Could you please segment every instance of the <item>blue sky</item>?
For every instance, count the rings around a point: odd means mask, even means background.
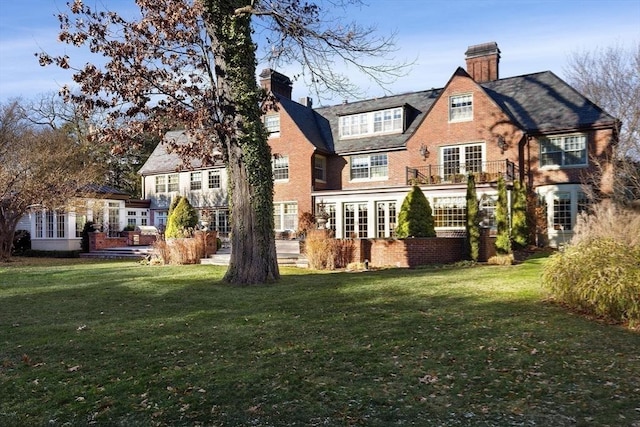
[[[392,94],[444,86],[458,66],[464,66],[464,53],[468,46],[491,41],[497,42],[501,51],[500,76],[505,77],[550,70],[563,77],[571,53],[619,44],[628,47],[634,42],[640,41],[640,0],[483,0],[364,0],[370,6],[352,10],[349,19],[364,25],[376,25],[382,35],[397,31],[397,58],[416,61],[409,74],[386,88]],[[65,0],[28,0],[18,1],[0,0],[0,103],[13,98],[34,99],[43,94],[57,91],[64,84],[70,82],[71,74],[52,66],[44,68],[39,66],[34,53],[42,50],[55,54],[67,52],[75,64],[94,60],[90,56],[57,42],[58,22],[55,16],[59,10],[66,10]],[[134,0],[87,0],[88,5],[104,5],[112,10],[122,11],[133,8]],[[349,75],[371,97],[384,95],[384,91],[357,74]],[[310,95],[302,82],[294,85],[293,95],[294,99]],[[283,67],[279,71],[292,75],[299,71],[293,67]],[[258,72],[268,64],[259,64]],[[337,98],[327,103],[342,101]]]

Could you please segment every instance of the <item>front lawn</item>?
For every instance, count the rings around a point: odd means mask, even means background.
[[[459,269],[384,270],[358,273],[315,273],[284,268],[281,283],[271,286],[239,288],[220,283],[225,268],[210,266],[146,266],[129,262],[19,259],[0,266],[0,426],[117,425],[297,426],[394,425],[445,426],[591,426],[640,426],[640,334],[583,318],[547,302],[539,281],[544,259],[533,259],[514,267],[488,266]]]

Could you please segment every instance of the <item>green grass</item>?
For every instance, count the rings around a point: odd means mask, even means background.
[[[120,425],[303,426],[318,425],[537,426],[639,426],[640,418],[640,335],[622,328],[585,319],[547,302],[539,281],[544,259],[534,259],[513,267],[492,266],[458,269],[385,270],[357,273],[315,273],[284,268],[281,282],[272,286],[237,288],[220,283],[225,268],[209,266],[144,266],[130,262],[22,259],[0,266],[0,426]]]

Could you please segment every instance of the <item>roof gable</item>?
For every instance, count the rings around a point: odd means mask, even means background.
[[[570,86],[550,71],[537,73],[487,82],[480,84],[491,98],[522,128],[531,134],[582,129],[589,127],[611,126],[615,124],[615,119]]]

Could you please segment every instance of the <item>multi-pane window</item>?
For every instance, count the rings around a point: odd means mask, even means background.
[[[375,134],[403,132],[403,107],[396,107],[390,109],[354,114],[340,117],[339,124],[339,131],[340,137],[354,137]]]
[[[75,237],[79,239],[82,235],[82,231],[83,233],[84,226],[87,221],[86,209],[82,208],[79,208],[75,213],[75,225],[76,233]]]
[[[141,213],[140,211],[140,225],[144,226],[148,225],[148,216],[146,211],[142,211]]]
[[[583,212],[584,212],[588,213],[591,207],[592,201],[585,192],[578,192],[577,195],[577,214],[579,215]]]
[[[570,231],[572,228],[571,201],[571,193],[560,192],[562,193],[555,193],[553,202],[554,206],[553,211],[553,226],[555,230],[566,231]]]
[[[402,108],[388,109],[390,110],[379,111],[374,113],[374,133],[389,132],[397,130],[402,130]]]
[[[168,177],[168,183],[167,188],[168,192],[177,192],[179,189],[179,174],[175,173],[177,174],[169,174]]]
[[[209,171],[208,176],[208,188],[213,189],[217,189],[221,187],[221,183],[220,172],[217,170],[213,171]]]
[[[43,232],[44,228],[43,221],[43,214],[40,210],[35,213],[35,237],[38,238],[42,238],[44,237]]]
[[[353,136],[365,135],[369,133],[369,129],[368,120],[369,115],[367,112],[362,114],[358,114],[342,117],[340,118],[340,122],[339,126],[340,136],[344,137]]]
[[[46,237],[49,238],[53,238],[54,236],[54,232],[55,216],[53,211],[46,211],[45,217],[46,219]]]
[[[135,211],[127,211],[127,225],[135,227],[137,224],[137,212]]]
[[[483,195],[479,201],[479,207],[480,213],[482,220],[482,226],[489,228],[495,228],[497,225],[495,213],[497,203],[497,199],[494,197],[486,195]]]
[[[118,202],[109,202],[108,205],[109,237],[117,237],[119,231],[120,223],[119,218],[120,220],[120,206]]]
[[[264,119],[264,123],[267,130],[270,135],[272,135],[280,132],[280,119],[279,115],[267,115]]]
[[[387,154],[379,154],[375,155],[353,156],[351,158],[351,167],[350,171],[352,180],[359,179],[375,179],[386,178],[388,175],[388,159]]]
[[[167,211],[157,211],[154,216],[155,220],[155,226],[162,228],[166,225],[167,221],[168,213]]]
[[[296,202],[289,203],[274,203],[274,222],[276,230],[297,230],[298,226],[298,207]]]
[[[314,157],[314,179],[321,181],[326,181],[326,158],[322,156],[316,155]]]
[[[466,201],[464,197],[439,197],[434,198],[433,207],[434,225],[435,227],[456,228],[464,228],[466,224]]]
[[[452,175],[463,174],[467,174],[473,172],[482,172],[484,155],[484,144],[469,144],[462,145],[443,147],[441,152],[442,156],[443,174],[445,179],[450,179]]]
[[[367,203],[346,203],[344,206],[344,236],[348,238],[366,238],[367,236],[368,216]]]
[[[61,211],[57,211],[55,212],[56,218],[56,237],[59,238],[65,238],[66,234],[66,221],[67,217],[65,213]]]
[[[277,155],[273,156],[272,163],[274,180],[287,180],[289,177],[289,160],[288,156],[284,155]]]
[[[581,134],[573,135],[545,138],[540,141],[540,166],[583,166],[587,164],[586,136]]]
[[[465,94],[461,95],[454,95],[449,98],[450,103],[449,108],[449,121],[463,121],[472,120],[473,116],[473,99],[472,94]]]
[[[201,170],[196,172],[191,172],[190,175],[190,190],[201,190],[202,188],[202,174]]]
[[[155,192],[158,193],[163,193],[167,191],[166,182],[166,176],[164,175],[159,175],[155,177]]]
[[[388,237],[392,237],[395,231],[397,214],[396,209],[396,202],[377,202],[377,212],[376,237],[381,238]]]

